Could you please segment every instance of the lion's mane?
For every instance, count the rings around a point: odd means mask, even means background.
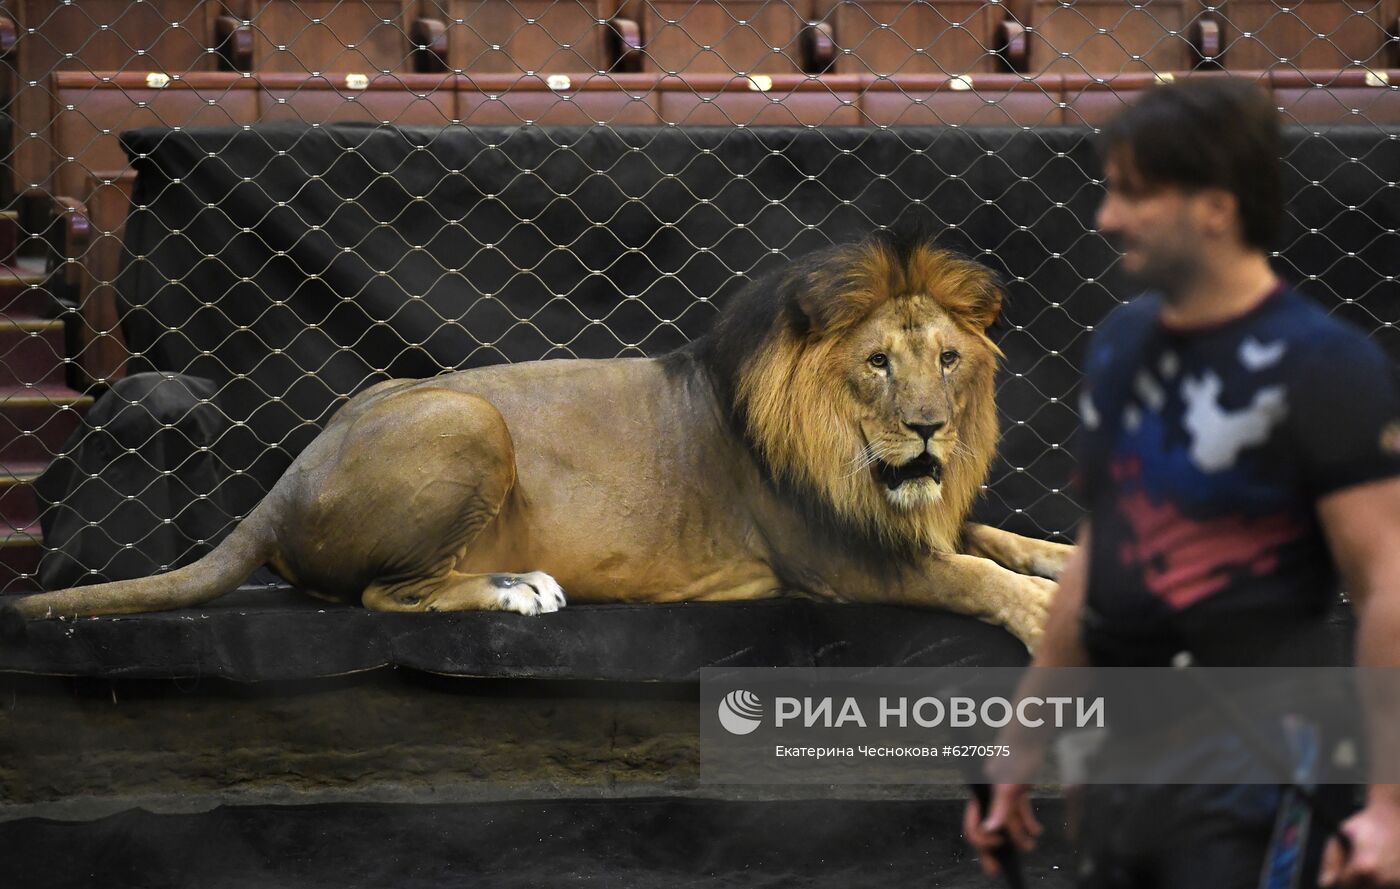
[[[752,282],[733,296],[709,333],[692,345],[731,413],[732,420],[774,482],[849,545],[871,548],[882,555],[956,551],[965,519],[988,474],[999,434],[994,394],[994,368],[1001,353],[984,332],[1000,311],[1001,295],[993,274],[985,267],[933,246],[920,234],[881,234],[863,241],[826,249]],[[940,499],[915,509],[894,507],[865,472],[852,472],[852,460],[864,446],[855,420],[861,410],[831,356],[844,335],[881,304],[915,294],[931,295],[985,350],[982,373],[970,382],[962,415],[956,421],[959,443],[947,461]]]

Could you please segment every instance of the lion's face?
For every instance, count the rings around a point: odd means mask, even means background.
[[[817,498],[852,531],[898,548],[950,552],[958,545],[964,520],[986,477],[998,442],[993,377],[1000,353],[986,333],[1001,310],[1001,293],[991,269],[917,239],[875,238],[814,253],[773,279],[761,279],[735,298],[715,329],[711,356],[720,377],[734,380],[734,402],[767,470],[807,496]]]
[[[960,326],[932,296],[917,294],[884,303],[845,336],[832,355],[844,371],[861,448],[852,457],[852,470],[861,473],[898,509],[915,509],[940,500],[945,474],[958,452],[963,423],[970,397],[985,391],[995,369],[994,358],[981,337]]]
[[[948,551],[956,547],[963,521],[989,470],[997,439],[993,378],[999,352],[985,332],[1000,311],[1001,295],[990,269],[926,243],[874,239],[815,253],[777,282],[777,294],[747,291],[750,306],[764,300],[782,307],[757,346],[744,346],[738,365],[735,400],[770,471],[823,501],[832,512],[853,527],[897,546]],[[721,342],[744,340],[743,321],[753,310],[740,301],[716,335]]]

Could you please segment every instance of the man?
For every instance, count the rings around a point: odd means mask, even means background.
[[[1331,317],[1278,280],[1267,259],[1282,214],[1279,117],[1268,96],[1246,81],[1214,79],[1156,87],[1111,123],[1103,135],[1108,188],[1096,224],[1122,247],[1121,267],[1146,293],[1109,316],[1090,343],[1081,408],[1080,492],[1088,508],[1075,555],[1064,573],[1034,667],[1167,666],[1184,650],[1206,665],[1305,663],[1321,649],[1324,616],[1341,576],[1355,604],[1359,666],[1400,666],[1400,400],[1390,362],[1364,334]],[[1082,886],[1257,887],[1283,792],[1266,784],[1087,788],[1079,879]],[[1368,785],[1362,807],[1342,823],[1351,851],[1332,839],[1319,874],[1316,861],[1292,877],[1303,885],[1400,886],[1400,785]],[[1003,831],[1022,849],[1039,833],[1022,774],[999,777],[988,814],[969,802],[963,828],[990,874]],[[1368,741],[1375,757],[1400,756],[1400,700],[1367,700]],[[1032,671],[1022,684],[1025,695],[1039,682]]]

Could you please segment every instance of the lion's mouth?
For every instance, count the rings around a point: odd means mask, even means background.
[[[901,465],[894,465],[882,462],[877,463],[875,469],[876,478],[890,490],[894,490],[907,481],[924,478],[928,478],[941,485],[943,474],[943,464],[931,453],[926,451],[917,457]]]

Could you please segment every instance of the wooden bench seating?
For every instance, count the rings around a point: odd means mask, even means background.
[[[1195,24],[1195,0],[1148,0],[1141,4],[1127,4],[1119,0],[1076,0],[1072,4],[1055,0],[1019,0],[1011,4],[1016,16],[1030,31],[1025,71],[1035,74],[1050,72],[1070,75],[1092,73],[1106,76],[1134,72],[1184,71],[1196,67],[1198,60],[1193,38],[1197,31]]]
[[[417,56],[409,34],[423,7],[414,0],[223,0],[223,13],[218,22],[218,38],[225,46],[225,55],[231,68],[258,72],[319,73],[343,71],[410,72]]]
[[[1211,8],[1195,0],[1153,0],[1137,9],[1113,0],[1042,0],[840,3],[829,0],[593,0],[559,4],[548,0],[151,0],[142,4],[97,0],[66,6],[18,0],[15,176],[19,192],[76,195],[84,174],[63,172],[72,162],[91,171],[122,163],[107,136],[123,128],[282,119],[433,124],[453,121],[569,123],[826,123],[1047,122],[1042,107],[1053,91],[1044,74],[1085,79],[1087,86],[1067,99],[1063,122],[1093,121],[1117,101],[1095,82],[1212,67],[1281,71],[1358,69],[1341,82],[1357,102],[1330,105],[1322,93],[1298,93],[1297,120],[1318,123],[1387,102],[1367,89],[1365,68],[1400,67],[1400,41],[1393,38],[1400,0],[1313,0],[1285,10],[1254,0],[1227,0]],[[975,75],[980,79],[1011,68],[1042,77],[1034,87],[1015,87],[989,106],[959,78],[906,103],[910,88],[877,79],[854,100],[848,83],[804,81],[804,72],[897,77]],[[82,77],[106,72],[128,95],[82,89]],[[446,91],[442,81],[415,81],[417,68],[435,68],[467,79]],[[246,70],[261,79],[258,86],[221,79],[219,67]],[[795,84],[754,91],[737,72]],[[659,78],[676,71],[684,82],[626,80],[632,71]],[[165,75],[172,88],[145,89],[150,74]],[[502,89],[490,76],[527,75]],[[324,86],[303,82],[311,71],[326,77]],[[931,113],[926,102],[937,94],[941,111]],[[603,71],[619,79],[594,80]],[[570,87],[550,86],[563,76]]]
[[[472,74],[545,72],[629,71],[639,68],[640,33],[636,22],[620,14],[622,4],[613,0],[574,0],[565,3],[552,0],[425,0],[412,32],[413,42],[429,48],[433,62],[424,68]]]
[[[760,73],[773,75],[822,70],[828,61],[816,59],[807,30],[814,20],[814,0],[724,0],[640,0],[633,5],[642,36],[641,66],[643,71],[700,74]]]
[[[832,75],[819,78],[800,75],[775,76],[755,75],[751,78],[719,75],[698,78],[689,76],[685,78],[667,78],[662,82],[661,117],[663,122],[681,125],[756,126],[838,126],[859,124],[858,95],[861,79],[852,75]]]
[[[1400,124],[1400,70],[1386,70],[1302,71],[1279,68],[1270,72],[1270,84],[1277,102],[1286,122],[1304,124]]]
[[[1083,74],[1046,74],[1035,78],[1003,73],[882,77],[870,74],[705,75],[621,74],[612,75],[420,74],[306,76],[282,73],[197,72],[183,76],[67,71],[52,76],[52,174],[45,174],[63,200],[59,213],[68,230],[64,278],[83,307],[82,366],[93,379],[110,378],[121,366],[123,354],[112,332],[116,316],[111,285],[121,265],[121,227],[126,217],[132,172],[117,140],[121,131],[146,126],[248,125],[274,121],[382,123],[427,126],[508,124],[577,125],[860,126],[893,127],[929,125],[992,126],[1101,125],[1142,90],[1167,77],[1218,77],[1219,72],[1127,73],[1106,79]],[[1400,123],[1400,70],[1306,72],[1275,70],[1249,73],[1272,91],[1288,120],[1313,125],[1362,122]]]
[[[865,3],[831,3],[825,18],[831,25],[835,47],[835,71],[884,75],[990,73],[1007,70],[1011,64],[1004,55],[1018,31],[1008,30],[1010,16],[1005,6],[978,0],[946,0],[936,3],[910,3],[899,0]]]
[[[1104,78],[1084,74],[1044,75],[1034,79],[1014,74],[926,75],[703,75],[682,77],[657,74],[514,75],[398,74],[317,76],[207,72],[170,76],[158,73],[59,71],[44,90],[51,96],[50,168],[36,177],[52,183],[54,194],[86,200],[91,172],[121,170],[127,165],[116,138],[123,130],[155,125],[182,127],[297,120],[309,123],[358,122],[409,125],[532,123],[544,124],[679,125],[1003,125],[1100,124],[1147,86],[1165,79],[1221,76],[1218,72],[1130,73]],[[1274,91],[1285,114],[1299,123],[1397,122],[1400,78],[1394,70],[1298,71],[1247,72]]]
[[[1064,123],[1074,125],[1101,125],[1134,101],[1140,92],[1166,80],[1221,77],[1226,75],[1217,71],[1187,72],[1162,74],[1140,71],[1131,71],[1111,77],[1098,77],[1083,73],[1063,75]],[[1268,84],[1267,73],[1253,72],[1254,79],[1267,88]]]
[[[1130,5],[1117,0],[1007,0],[1013,18],[1029,30],[1024,71],[1109,76],[1125,73],[1160,73],[1223,68],[1236,71],[1284,69],[1338,70],[1353,67],[1383,68],[1400,66],[1400,0],[1313,0],[1284,4],[1266,0],[1152,0]]]
[[[127,160],[117,141],[121,131],[150,126],[189,127],[251,123],[256,119],[259,101],[258,82],[237,73],[201,72],[170,76],[162,73],[59,71],[51,77],[47,91],[51,101],[48,149],[52,171],[40,178],[52,181],[52,193],[85,201],[88,173],[99,170],[119,170],[127,167]]]
[[[338,123],[353,122],[404,125],[443,126],[457,118],[454,79],[451,75],[431,74],[330,75],[311,77],[295,74],[260,74],[253,77],[258,100],[252,123],[288,120],[310,123]]]
[[[1252,78],[1271,91],[1286,124],[1323,125],[1400,123],[1400,70],[1323,70],[1301,71],[1288,68],[1276,68],[1271,71],[1231,71],[1228,76]],[[1199,71],[1170,74],[1130,73],[1111,78],[1100,78],[1087,75],[1065,75],[1063,79],[1064,124],[1100,125],[1132,101],[1139,92],[1165,79],[1204,78],[1227,76],[1224,72]]]
[[[1304,2],[1277,3],[1270,0],[1224,0],[1215,4],[1222,27],[1222,63],[1231,70],[1272,69],[1342,69],[1353,66],[1383,68],[1400,66],[1400,43],[1395,40],[1400,12],[1400,0],[1308,0]]]
[[[35,177],[52,182],[54,194],[85,200],[89,173],[123,169],[127,163],[116,141],[120,131],[154,125],[177,127],[242,124],[281,120],[427,125],[506,123],[793,125],[813,126],[870,123],[881,125],[997,125],[1098,124],[1140,90],[1164,79],[1222,76],[1216,72],[1126,73],[1112,77],[1068,74],[1029,78],[1013,74],[927,75],[703,75],[682,77],[657,74],[565,75],[352,74],[315,76],[226,72],[163,73],[59,71],[45,84],[51,123],[50,166]],[[1274,91],[1284,112],[1298,122],[1394,121],[1400,81],[1393,70],[1297,71],[1248,72]]]
[[[153,71],[172,75],[216,70],[219,64],[213,37],[215,20],[221,11],[218,3],[207,0],[152,0],[138,5],[122,0],[85,0],[80,4],[59,4],[45,0],[17,0],[8,4],[17,24],[14,54],[16,90],[11,102],[16,125],[13,165],[16,189],[21,192],[50,191],[54,163],[49,126],[53,118],[49,79],[56,72],[125,71],[142,74]]]
[[[942,125],[975,126],[1013,126],[1030,127],[1063,123],[1063,77],[1052,74],[1033,79],[1013,74],[975,74],[956,76],[929,75],[892,78],[865,77],[859,90],[859,106],[863,123],[881,126]]]
[[[653,125],[661,123],[661,94],[666,78],[653,75],[626,74],[601,76],[552,74],[523,76],[511,75],[460,76],[455,80],[458,118],[462,124],[498,124],[591,125],[602,123],[619,126],[636,125]]]

